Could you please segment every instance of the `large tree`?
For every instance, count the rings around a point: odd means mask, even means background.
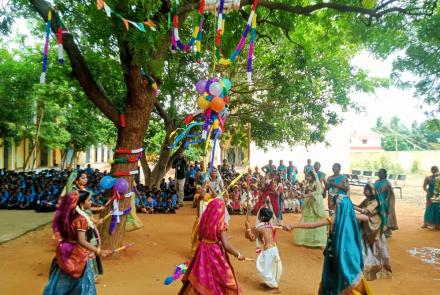
[[[362,40],[378,37],[368,35],[368,27],[379,23],[396,29],[415,15],[430,14],[436,1],[395,1],[391,0],[375,1],[348,0],[333,2],[295,0],[285,1],[263,1],[259,2],[259,13],[264,17],[259,20],[259,40],[265,40],[270,44],[256,55],[268,60],[265,68],[255,75],[259,83],[251,90],[238,86],[234,90],[242,101],[236,108],[238,127],[243,118],[253,121],[258,138],[267,138],[273,142],[291,142],[295,137],[301,142],[323,140],[320,130],[339,121],[330,104],[340,103],[345,109],[349,104],[346,93],[350,85],[369,85],[364,83],[357,83],[365,74],[353,75],[348,59],[361,49]],[[53,12],[57,21],[52,22],[52,31],[56,32],[62,23],[70,32],[63,34],[64,48],[69,58],[73,72],[87,96],[117,128],[117,148],[140,148],[143,144],[144,137],[154,107],[167,126],[165,139],[158,163],[151,173],[157,173],[165,171],[173,157],[171,151],[165,148],[169,142],[169,135],[175,127],[178,117],[170,116],[169,108],[165,108],[155,97],[152,88],[144,83],[141,74],[142,67],[156,78],[170,84],[177,83],[172,97],[177,103],[170,103],[172,115],[174,106],[178,109],[182,102],[176,100],[193,81],[181,77],[178,82],[168,79],[168,67],[175,59],[169,57],[170,30],[167,21],[172,5],[171,1],[149,1],[143,0],[105,1],[116,11],[127,19],[141,22],[149,18],[158,23],[157,31],[144,33],[134,29],[127,32],[124,25],[118,17],[106,18],[104,12],[96,10],[95,1],[71,1],[54,1],[58,10]],[[240,13],[231,13],[227,23],[233,24],[230,35],[225,37],[225,44],[236,39],[252,4],[252,0],[242,0]],[[51,6],[47,0],[15,0],[14,5],[28,7],[46,21]],[[180,23],[188,25],[185,20],[194,21],[193,12],[198,5],[198,1],[180,1],[177,11]],[[123,216],[114,236],[103,233],[103,247],[114,247],[121,244],[124,232],[125,218]],[[237,66],[223,72],[234,78],[233,84],[239,84],[245,79],[236,79],[244,71]],[[112,165],[112,172],[136,170],[136,163]],[[121,111],[126,115],[126,126],[122,127],[119,122]],[[209,61],[204,59],[198,73],[206,71]],[[215,19],[207,20],[206,32],[215,25]],[[344,58],[333,60],[331,51]],[[128,207],[128,201],[121,201],[122,209]],[[276,122],[265,125],[269,118],[275,118]],[[248,96],[246,92],[258,93],[255,97]],[[303,44],[313,45],[313,49],[304,48]],[[193,67],[188,64],[178,64],[182,67]],[[289,38],[294,46],[287,46]],[[1,21],[8,24],[9,18]],[[116,157],[126,157],[124,153]],[[108,228],[108,221],[103,228]],[[244,114],[239,115],[241,108]],[[284,130],[292,131],[284,134]],[[229,47],[235,46],[230,42]],[[325,46],[320,47],[321,41]]]

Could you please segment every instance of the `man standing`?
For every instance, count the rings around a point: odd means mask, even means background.
[[[180,152],[177,157],[174,161],[173,163],[173,167],[175,170],[175,178],[176,178],[178,201],[179,207],[183,207],[185,181],[187,169],[187,163],[185,159],[184,160],[183,152]]]
[[[334,174],[327,179],[325,186],[328,191],[328,206],[330,210],[334,210],[336,203],[335,203],[338,196],[340,194],[348,195],[349,189],[349,181],[345,176],[340,174],[341,166],[339,163],[335,163],[332,168]]]
[[[380,169],[378,172],[379,180],[376,181],[374,185],[376,190],[378,194],[378,197],[382,199],[384,203],[386,208],[384,208],[387,214],[388,219],[386,225],[385,236],[388,238],[392,236],[392,231],[397,230],[398,228],[396,215],[395,208],[395,195],[391,183],[387,179],[387,171],[384,169]]]
[[[305,175],[309,175],[307,174],[313,171],[313,166],[311,164],[312,160],[311,162],[311,159],[307,159],[307,164],[308,165],[304,166],[303,172]]]
[[[269,175],[273,173],[274,172],[275,172],[274,166],[273,164],[273,160],[269,160],[269,164],[266,165],[262,167],[262,171],[266,174],[264,175]]]
[[[423,185],[423,189],[426,193],[426,197],[425,216],[424,223],[421,228],[427,228],[428,224],[427,223],[427,217],[428,217],[426,213],[432,202],[431,200],[434,195],[436,178],[440,177],[439,176],[439,169],[437,166],[433,166],[432,165],[431,170],[432,175],[425,177]]]

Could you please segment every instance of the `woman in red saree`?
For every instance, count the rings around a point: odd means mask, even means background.
[[[230,245],[227,234],[227,225],[225,222],[225,215],[226,207],[223,200],[219,199],[213,199],[208,205],[201,217],[198,231],[199,245],[185,275],[182,280],[183,284],[179,294],[225,295],[234,294],[243,294],[238,285],[238,283],[227,253],[234,255],[238,260],[243,260],[246,258]]]

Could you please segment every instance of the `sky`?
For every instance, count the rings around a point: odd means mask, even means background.
[[[351,110],[348,114],[344,114],[346,124],[356,130],[363,131],[375,126],[376,120],[380,116],[387,122],[394,116],[398,116],[404,124],[410,127],[413,121],[421,122],[427,119],[424,113],[426,106],[422,110],[423,100],[414,96],[414,89],[401,89],[394,86],[385,89],[383,88],[377,89],[374,94],[357,93],[353,93],[349,96],[353,101],[358,103],[366,109],[365,113],[358,114]],[[379,60],[368,54],[368,52],[363,52],[352,60],[352,65],[356,66],[369,72],[370,76],[389,78],[392,70],[392,61],[397,56],[391,56],[385,60]],[[406,74],[408,78],[415,78],[410,74]]]

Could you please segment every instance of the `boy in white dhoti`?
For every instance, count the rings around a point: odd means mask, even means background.
[[[274,238],[276,229],[275,229],[270,222],[273,216],[273,212],[268,208],[261,208],[258,215],[260,223],[255,228],[251,228],[248,220],[246,223],[247,238],[252,241],[258,240],[263,250],[258,256],[256,264],[257,269],[263,280],[265,285],[269,288],[272,293],[280,293],[279,288],[279,284],[282,272],[282,265],[277,246]]]

